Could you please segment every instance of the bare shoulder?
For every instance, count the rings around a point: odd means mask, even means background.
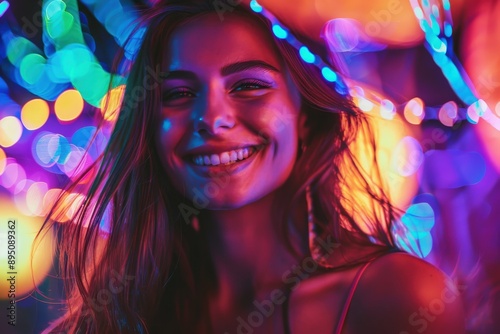
[[[403,334],[416,332],[430,334],[460,334],[465,332],[463,307],[460,294],[451,279],[438,269],[424,260],[407,254],[395,253],[380,257],[370,264],[363,275],[353,297],[345,325],[348,333],[388,333]]]

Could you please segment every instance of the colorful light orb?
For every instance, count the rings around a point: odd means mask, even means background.
[[[96,126],[86,126],[81,128],[74,132],[70,140],[71,144],[84,149],[88,147],[97,130]]]
[[[84,100],[90,104],[96,107],[100,107],[102,98],[105,96],[108,91],[111,79],[110,74],[103,70],[103,69],[99,64],[95,63],[91,63],[89,71],[83,75],[77,77],[72,79],[72,82],[74,86],[81,94]]]
[[[314,54],[310,52],[310,50],[305,46],[301,46],[299,50],[299,53],[301,57],[305,62],[310,63],[314,63],[316,59]]]
[[[87,75],[89,75],[89,71],[93,70],[92,66],[96,66],[100,67],[101,65],[95,64],[94,57],[91,51],[84,44],[72,43],[74,44],[69,44],[56,53],[60,54],[54,64],[60,64],[67,78],[69,78],[72,82],[78,78]]]
[[[496,115],[500,117],[500,101],[496,103],[494,110],[496,114]]]
[[[479,122],[479,118],[483,116],[485,112],[488,107],[485,101],[481,99],[479,99],[470,105],[467,109],[467,118],[469,122],[473,124],[477,124]]]
[[[101,106],[100,107],[103,118],[107,121],[111,122],[115,122],[119,114],[119,110],[121,106],[123,99],[125,91],[125,85],[120,85],[109,92],[105,95],[101,102]]]
[[[387,99],[383,99],[380,103],[380,113],[381,117],[385,119],[390,120],[394,119],[394,118],[396,114],[396,109],[393,102]]]
[[[327,81],[331,82],[335,82],[338,78],[337,74],[332,70],[328,67],[323,67],[321,71],[323,76]]]
[[[401,176],[405,177],[409,177],[415,174],[419,169],[424,161],[424,155],[423,150],[419,142],[414,138],[410,136],[406,136],[399,141],[393,151],[391,158],[391,171],[394,171]]]
[[[1,147],[0,150],[0,176],[4,173],[7,163],[7,157],[5,152]]]
[[[42,201],[42,208],[41,215],[45,217],[46,216],[47,216],[59,197],[64,195],[63,194],[63,190],[59,188],[52,188],[47,190],[43,196]],[[58,212],[54,212],[52,216],[53,217],[57,216]]]
[[[4,171],[0,176],[0,182],[3,187],[9,190],[14,193],[17,187],[23,187],[26,181],[26,174],[23,167],[17,163],[12,159],[7,158],[7,163],[4,169]]]
[[[405,105],[404,110],[404,116],[405,118],[410,124],[419,125],[425,117],[424,104],[423,100],[417,97],[416,97],[412,99]]]
[[[114,1],[110,1],[107,3],[111,4],[110,8],[105,9],[106,11],[104,18],[99,18],[100,22],[104,22],[104,26],[108,32],[114,36],[116,36],[122,25],[127,17],[121,4],[118,0],[113,4]],[[94,14],[98,14],[97,12]]]
[[[71,143],[81,148],[85,149],[92,160],[96,160],[100,154],[104,151],[108,142],[108,137],[103,133],[102,129],[97,130],[95,126],[87,126],[75,131],[71,139]]]
[[[274,24],[272,27],[272,30],[275,36],[280,39],[286,39],[288,35],[287,31],[284,29],[279,25],[278,24]]]
[[[62,65],[61,66],[62,60],[62,51],[57,51],[53,55],[49,57],[45,68],[47,76],[51,82],[59,84],[64,84],[70,82],[70,78],[66,74]]]
[[[64,164],[67,160],[71,151],[70,145],[67,139],[63,136],[59,134],[46,133],[42,133],[33,141],[32,154],[34,158],[40,166],[47,168],[54,166],[56,163],[60,164]]]
[[[356,102],[356,103],[360,109],[364,112],[370,112],[374,107],[375,106],[374,103],[369,100],[362,97],[359,97]]]
[[[360,29],[360,23],[354,19],[342,18],[330,19],[324,26],[322,35],[328,44],[331,50],[335,52],[346,52],[363,50],[361,42],[364,37],[362,32]]]
[[[71,30],[75,24],[75,20],[72,14],[68,12],[63,10],[64,11],[54,12],[51,18],[45,20],[46,24],[46,31],[49,37],[55,40],[66,36]],[[55,1],[51,2],[54,3]]]
[[[48,119],[49,115],[49,108],[48,104],[45,100],[39,99],[34,99],[29,101],[22,107],[21,114],[21,119],[23,124],[26,129],[30,130],[34,130],[38,129],[44,125]]]
[[[6,147],[10,147],[14,145],[18,142],[21,137],[23,132],[23,128],[21,122],[17,117],[13,116],[8,116],[0,119],[0,146]]]
[[[26,55],[31,54],[38,53],[40,52],[36,46],[31,42],[27,39],[23,37],[13,37],[7,44],[7,56],[11,64],[15,66],[15,67],[19,67],[22,61]]]
[[[411,253],[417,254],[424,259],[432,251],[433,239],[430,232],[434,225],[435,221],[435,216],[432,207],[427,203],[417,203],[411,205],[406,212],[401,218],[402,223],[406,226],[407,230],[404,236],[398,235],[396,237],[396,243],[402,248]]]
[[[8,9],[10,6],[9,2],[7,1],[2,1],[0,4],[0,17],[2,17]]]
[[[250,6],[252,10],[258,13],[262,12],[263,9],[261,5],[255,0],[251,0],[250,2]]]
[[[458,108],[457,104],[453,101],[449,101],[442,106],[441,107],[438,113],[438,117],[441,123],[446,126],[451,127],[453,126],[457,118],[458,114]]]
[[[365,97],[365,92],[363,88],[357,85],[352,87],[351,88],[349,93],[353,98],[353,102],[364,112],[369,112],[374,108],[375,104],[369,99]]]
[[[29,188],[35,181],[29,179],[25,179],[22,183],[18,183],[12,188],[14,189],[12,198],[17,210],[23,214],[27,216],[34,216],[29,209],[27,203],[26,197],[26,193]]]
[[[64,1],[60,0],[51,0],[46,3],[45,10],[45,18],[48,22],[52,20],[58,16],[62,14],[60,13],[66,10],[66,5]]]
[[[81,148],[74,145],[70,144],[71,148],[71,151],[67,160],[63,165],[59,165],[59,169],[65,173],[70,179],[74,180],[93,163],[93,159],[87,154],[85,150]],[[85,183],[89,180],[82,180],[81,183],[85,182]]]
[[[83,110],[84,106],[84,102],[81,95],[78,91],[73,89],[69,89],[60,94],[55,103],[54,109],[56,114],[57,118],[61,121],[69,122],[74,120],[80,116]]]
[[[0,295],[0,299],[8,299],[8,292],[13,282],[8,280],[15,275],[15,292],[17,301],[21,297],[31,293],[41,283],[48,273],[53,264],[52,259],[54,251],[54,238],[52,232],[45,233],[43,238],[34,243],[34,239],[43,224],[43,219],[38,217],[33,217],[27,216],[17,210],[11,200],[7,197],[0,197],[0,219],[3,223],[0,226],[0,243],[4,249],[0,254],[0,290],[5,292]],[[7,250],[14,250],[16,253],[9,254]],[[12,260],[12,255],[15,255],[15,264],[13,264]],[[32,258],[32,249],[35,251]],[[9,274],[14,271],[17,274]]]
[[[27,208],[32,216],[43,216],[43,199],[48,190],[48,185],[44,182],[35,182],[30,185],[26,193],[26,200]]]
[[[41,78],[44,72],[46,63],[46,59],[42,56],[36,53],[32,53],[25,56],[22,60],[20,64],[20,73],[23,80],[30,85],[36,84]]]

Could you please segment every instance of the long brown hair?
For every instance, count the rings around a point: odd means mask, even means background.
[[[64,212],[62,197],[49,214],[43,229],[58,228],[61,271],[65,281],[67,313],[51,327],[50,332],[66,331],[87,333],[134,332],[142,333],[159,331],[160,326],[173,333],[204,333],[209,325],[206,297],[214,283],[209,259],[199,236],[193,228],[185,223],[179,211],[179,205],[189,201],[175,191],[165,173],[156,148],[155,138],[161,104],[161,89],[155,76],[165,51],[163,47],[180,24],[202,13],[216,11],[211,1],[178,1],[159,4],[143,12],[140,27],[146,27],[142,43],[130,71],[120,112],[106,148],[99,160],[69,186],[67,190],[84,192],[86,197],[74,216],[72,224],[57,224],[56,213]],[[383,189],[380,175],[376,169],[368,171],[362,169],[349,145],[361,133],[371,139],[368,146],[374,153],[374,142],[367,118],[348,97],[338,94],[332,85],[323,79],[317,67],[303,62],[295,49],[288,42],[272,37],[301,95],[302,112],[306,114],[307,135],[301,144],[305,148],[298,158],[288,182],[294,193],[288,204],[291,208],[296,200],[303,200],[306,188],[310,189],[319,235],[331,235],[337,240],[364,245],[379,244],[388,250],[395,247],[390,231],[396,215]],[[270,22],[242,7],[228,4],[233,11],[254,17],[256,24],[262,24],[271,32]],[[370,208],[360,205],[352,194],[356,191],[366,194],[374,203]],[[353,213],[362,213],[363,223],[371,229],[369,234],[359,225],[359,216]],[[109,221],[108,233],[104,233],[99,225],[107,217]],[[90,176],[94,179],[84,190],[79,182]],[[289,220],[284,216],[283,225]]]

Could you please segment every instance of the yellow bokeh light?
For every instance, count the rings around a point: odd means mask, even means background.
[[[60,94],[55,103],[54,109],[56,115],[59,120],[64,121],[72,121],[79,117],[82,112],[84,107],[84,103],[83,99],[81,95],[77,90],[69,89]]]
[[[21,118],[22,122],[26,129],[30,130],[34,130],[38,129],[44,125],[48,119],[49,115],[49,107],[47,102],[41,99],[33,99],[24,105],[21,111]]]
[[[13,116],[8,116],[0,120],[0,146],[7,147],[12,146],[18,142],[22,135],[23,130],[22,129],[22,125],[19,119]]]
[[[0,244],[2,248],[0,252],[0,291],[6,292],[0,295],[0,299],[11,299],[13,292],[16,300],[32,292],[35,288],[35,286],[40,284],[47,275],[52,265],[52,259],[54,251],[54,241],[53,234],[48,232],[40,242],[35,243],[35,251],[32,259],[32,247],[34,243],[34,238],[41,227],[43,222],[43,218],[37,217],[31,217],[24,215],[18,211],[8,197],[0,197],[0,204]]]
[[[5,170],[7,163],[7,157],[3,149],[1,147],[0,149],[0,175],[2,175]]]
[[[120,85],[107,93],[101,101],[101,107],[100,105],[102,115],[105,120],[111,122],[115,121],[118,115],[119,109],[121,105],[125,90],[125,85]]]

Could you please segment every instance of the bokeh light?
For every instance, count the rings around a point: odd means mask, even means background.
[[[48,104],[45,100],[39,99],[34,99],[27,102],[23,107],[21,111],[21,119],[23,124],[26,129],[30,130],[34,130],[38,129],[44,125],[48,119],[49,115],[49,108]]]
[[[458,114],[458,108],[457,104],[453,101],[449,101],[442,106],[441,107],[438,114],[438,117],[441,123],[447,126],[452,127],[454,124],[457,118]]]
[[[27,55],[21,60],[20,67],[20,73],[23,80],[28,84],[33,85],[37,83],[41,78],[45,69],[46,59],[42,56],[36,53],[32,53]]]
[[[30,185],[26,193],[26,200],[27,208],[31,214],[31,215],[36,216],[41,216],[43,211],[43,199],[45,194],[48,190],[48,185],[44,182],[35,182]]]
[[[21,62],[27,54],[39,53],[40,51],[34,44],[27,39],[23,37],[18,37],[16,36],[10,39],[7,45],[7,56],[11,64],[19,68]]]
[[[0,244],[5,246],[5,251],[0,252],[0,291],[9,291],[11,284],[9,277],[15,274],[15,281],[16,299],[31,293],[42,281],[46,276],[52,266],[52,259],[54,251],[54,241],[53,234],[49,231],[40,242],[34,243],[34,238],[41,227],[43,222],[43,218],[27,216],[17,210],[10,199],[7,197],[0,197],[0,218],[3,223],[0,226]],[[7,245],[12,245],[11,248],[15,248],[15,263],[11,268],[8,261]],[[0,299],[8,299],[8,293],[1,293]],[[8,235],[14,235],[10,231],[15,231],[15,247],[13,243],[13,238]],[[35,245],[33,258],[32,255],[32,245]]]
[[[20,184],[24,183],[26,179],[26,174],[23,167],[15,162],[15,160],[7,157],[6,161],[6,165],[3,172],[0,176],[0,182],[3,187],[12,191],[14,191],[14,187],[18,186]]]
[[[62,93],[57,99],[54,107],[55,113],[57,117],[60,121],[72,121],[79,117],[83,110],[84,106],[84,102],[81,95],[78,91],[73,89],[69,89]]]
[[[42,208],[41,215],[43,216],[47,216],[59,197],[63,195],[63,190],[59,188],[52,188],[47,190],[42,199]],[[53,217],[57,216],[60,211],[53,213]]]
[[[1,147],[0,150],[0,175],[2,175],[5,170],[5,168],[7,164],[7,157],[5,152]]]
[[[417,203],[411,205],[400,219],[406,227],[408,232],[404,236],[398,235],[396,237],[396,243],[408,252],[418,254],[423,258],[429,255],[432,249],[433,241],[430,231],[434,227],[435,221],[435,215],[431,206],[427,203]]]
[[[99,107],[102,99],[108,91],[111,78],[110,74],[103,70],[103,69],[99,64],[95,63],[89,63],[89,69],[86,73],[72,79],[72,82],[76,90],[78,90],[85,101],[94,106]]]
[[[399,176],[408,177],[412,176],[418,171],[422,164],[424,160],[424,155],[423,150],[419,142],[414,138],[410,136],[406,136],[400,140],[395,147],[392,153],[391,158],[391,171],[395,171]]]
[[[40,166],[45,167],[51,167],[57,163],[60,164],[64,164],[67,160],[71,151],[70,145],[67,139],[63,136],[59,134],[45,133],[41,133],[33,142],[32,150],[32,154],[34,158]]]
[[[6,147],[10,147],[17,143],[21,137],[23,132],[21,121],[17,117],[13,116],[8,116],[0,119],[0,146]]]
[[[303,60],[308,63],[314,63],[315,61],[315,57],[306,46],[302,46],[301,48],[300,46],[299,53],[300,55]]]
[[[9,2],[5,0],[0,3],[0,17],[2,17],[8,9],[10,6]]]
[[[276,24],[274,24],[272,28],[273,32],[275,35],[277,37],[281,39],[286,39],[288,35],[287,31],[283,29],[280,25]]]
[[[392,120],[395,116],[396,112],[396,110],[395,106],[393,102],[387,99],[383,99],[380,104],[380,113],[381,117],[388,120]]]
[[[405,105],[404,110],[404,116],[407,121],[411,124],[418,125],[421,123],[425,116],[424,106],[424,102],[419,98],[417,97],[412,99]]]
[[[113,122],[116,121],[118,114],[123,98],[125,90],[125,85],[121,85],[111,90],[111,91],[106,94],[104,98],[102,99],[100,108],[104,119],[107,121]]]

